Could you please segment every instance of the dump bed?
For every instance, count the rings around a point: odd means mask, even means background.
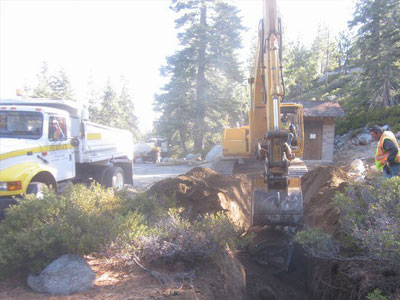
[[[81,162],[86,163],[90,163],[113,159],[121,159],[125,158],[131,160],[133,159],[133,139],[132,134],[128,131],[109,127],[91,122],[86,121],[83,123],[84,127],[84,138],[82,142],[81,153]]]

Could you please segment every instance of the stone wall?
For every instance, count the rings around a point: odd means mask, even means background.
[[[334,143],[334,119],[332,118],[324,118],[323,120],[322,141],[322,160],[327,161],[333,161]]]

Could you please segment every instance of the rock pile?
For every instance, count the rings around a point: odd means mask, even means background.
[[[340,136],[336,136],[334,141],[335,151],[341,151],[345,150],[352,149],[357,145],[363,145],[363,146],[371,144],[376,143],[370,135],[369,131],[369,127],[366,127],[354,130],[350,130],[349,132],[345,134]],[[385,125],[381,127],[385,130],[390,130],[390,125]],[[400,137],[400,131],[394,134],[399,139]]]

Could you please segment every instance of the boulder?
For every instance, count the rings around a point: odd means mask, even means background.
[[[354,145],[358,145],[359,143],[359,139],[357,138],[352,138],[350,141],[351,144]]]
[[[353,171],[357,172],[355,173],[361,174],[365,172],[365,168],[363,162],[362,163],[361,159],[356,159],[352,161],[350,165]]]
[[[359,144],[364,145],[368,145],[372,140],[372,138],[370,134],[362,133],[364,134],[362,134],[358,137],[359,143]]]
[[[340,141],[336,143],[336,147],[340,149],[341,148],[344,146],[344,142]]]
[[[215,162],[220,159],[222,158],[223,148],[222,146],[218,145],[216,145],[209,151],[205,158],[206,161],[211,162]]]
[[[47,293],[55,295],[69,295],[73,293],[86,291],[92,288],[95,278],[95,274],[85,260],[79,256],[66,254],[57,259],[51,263],[37,276],[30,275],[27,281],[28,285],[35,291],[41,293]]]

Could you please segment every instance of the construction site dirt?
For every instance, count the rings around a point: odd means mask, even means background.
[[[123,267],[116,258],[92,256],[85,257],[97,275],[95,285],[89,292],[76,294],[69,296],[51,296],[34,293],[23,283],[23,279],[12,279],[0,283],[0,299],[60,299],[64,300],[91,299],[209,299],[283,299],[348,299],[346,298],[335,298],[335,292],[325,292],[335,286],[335,281],[328,282],[332,272],[332,263],[314,260],[304,255],[303,251],[299,245],[294,245],[293,257],[287,271],[278,273],[256,262],[248,250],[229,251],[212,259],[205,259],[193,268],[196,277],[179,285],[166,283],[162,284],[148,272],[137,266]],[[147,193],[152,194],[174,195],[178,203],[184,210],[189,219],[195,219],[200,215],[225,212],[233,222],[248,229],[250,224],[250,185],[249,178],[244,174],[237,174],[230,176],[220,174],[208,168],[196,167],[179,176],[165,179],[156,182],[148,188]],[[350,181],[345,165],[339,166],[317,166],[310,164],[310,171],[302,177],[302,187],[304,198],[304,225],[320,228],[326,232],[334,235],[339,227],[339,210],[331,202],[333,195],[338,191],[343,192]],[[252,229],[256,236],[269,235],[268,229]],[[157,269],[157,271],[171,272],[169,270]],[[169,177],[174,176],[167,172]]]

